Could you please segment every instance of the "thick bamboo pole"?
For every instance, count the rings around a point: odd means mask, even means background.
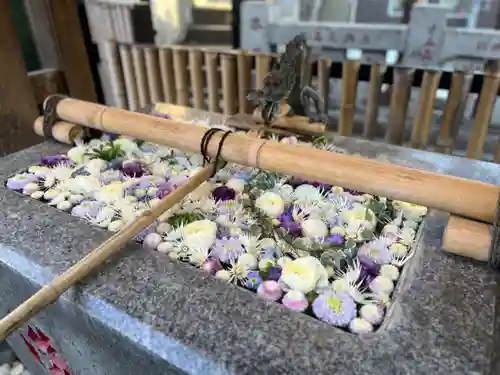
[[[385,138],[386,142],[393,144],[401,144],[404,139],[404,134],[408,108],[414,72],[415,71],[405,68],[394,68],[393,77],[394,75],[394,80],[390,102],[389,115]]]
[[[330,78],[330,72],[332,61],[330,60],[318,60],[317,67],[318,65],[318,88],[319,94],[323,101],[323,107],[322,109],[324,113],[328,113],[329,104]]]
[[[368,139],[373,139],[375,136],[378,117],[379,111],[379,104],[381,89],[383,81],[383,76],[386,70],[386,67],[381,65],[376,64],[372,64],[371,68],[370,77],[370,87],[367,100],[367,105],[364,120],[364,125],[363,136]]]
[[[60,121],[53,126],[52,131],[52,137],[57,141],[61,143],[72,145],[74,144],[75,139],[83,138],[84,134],[84,130],[81,126],[66,122]],[[43,126],[44,119],[42,115],[35,120],[34,126],[34,130],[37,135],[44,137]]]
[[[124,75],[126,92],[128,108],[131,111],[136,111],[139,107],[139,101],[137,83],[136,83],[132,56],[130,47],[127,45],[119,45],[119,51],[120,59]]]
[[[338,133],[343,136],[352,136],[353,134],[354,119],[355,113],[356,98],[358,75],[360,64],[358,61],[346,61],[343,63],[342,78],[342,89],[340,113]]]
[[[187,67],[188,63],[188,59],[187,50],[181,49],[180,47],[176,47],[173,51],[173,57],[175,80],[176,94],[177,100],[177,104],[185,106],[189,106],[189,80]]]
[[[489,261],[490,246],[492,239],[492,234],[488,225],[475,221],[451,215],[448,221],[448,224],[443,237],[442,249],[447,252],[483,261]]]
[[[10,313],[0,321],[0,342],[6,339],[9,334],[22,326],[30,319],[50,304],[54,302],[69,288],[89,275],[112,256],[117,253],[138,233],[149,226],[163,213],[182,200],[185,196],[193,191],[210,177],[213,171],[214,165],[209,165],[192,177],[183,185],[163,199],[158,204],[147,210],[137,218],[92,251],[77,263],[44,287]]]
[[[219,93],[219,86],[220,77],[217,66],[218,56],[217,52],[211,51],[205,51],[205,64],[207,84],[208,96],[208,107],[211,112],[220,112],[220,108],[219,104],[220,100]]]
[[[251,112],[251,104],[246,97],[251,86],[251,74],[250,57],[243,51],[239,51],[237,57],[238,93],[238,105],[239,113],[246,114]]]
[[[189,51],[189,73],[192,90],[194,108],[201,109],[205,109],[206,107],[205,100],[204,85],[203,58],[203,52],[198,49],[193,49]]]
[[[172,50],[166,48],[162,48],[159,50],[160,70],[161,80],[164,94],[167,102],[172,103],[176,103],[175,79],[174,74]]]
[[[145,50],[145,58],[146,74],[148,85],[149,92],[150,96],[150,102],[153,103],[159,102],[164,100],[162,91],[161,86],[158,50],[152,47],[146,47]]]
[[[132,48],[132,52],[133,66],[136,80],[138,96],[138,103],[141,108],[145,106],[150,103],[149,96],[149,92],[147,82],[145,63],[144,49],[141,47],[133,44]]]
[[[291,175],[310,180],[315,180],[390,198],[417,204],[493,224],[495,218],[499,188],[493,185],[385,163],[354,156],[339,154],[304,146],[292,146],[271,141],[251,139],[243,136],[227,137],[220,157],[232,162]],[[165,145],[185,151],[199,152],[200,142],[206,130],[202,127],[130,112],[93,103],[68,98],[60,101],[57,107],[57,114],[61,120],[82,125],[101,130],[125,135]],[[212,138],[208,148],[209,155],[215,155],[221,135],[216,134]]]
[[[228,54],[221,54],[221,64],[222,86],[223,108],[223,113],[226,115],[232,115],[236,113],[237,109],[237,88],[238,84],[236,80],[236,59],[234,55]]]

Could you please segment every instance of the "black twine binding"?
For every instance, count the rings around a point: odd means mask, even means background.
[[[53,137],[52,131],[55,124],[59,119],[57,115],[57,106],[59,102],[67,97],[63,95],[56,94],[50,96],[46,99],[44,108],[43,131],[43,135],[46,137]]]
[[[492,231],[492,240],[490,245],[489,258],[489,263],[496,271],[500,271],[500,192],[499,194],[497,204],[497,210],[495,220],[493,224]]]
[[[217,128],[211,128],[206,131],[201,140],[200,145],[200,151],[204,159],[203,166],[207,164],[212,162],[208,155],[208,148],[211,138],[217,133],[224,130]],[[214,166],[214,170],[211,176],[212,178],[216,174],[219,168],[219,160],[222,149],[223,144],[226,139],[233,131],[226,131],[222,136],[219,142],[218,147],[215,158],[213,160]],[[228,163],[224,161],[220,168],[222,168]]]

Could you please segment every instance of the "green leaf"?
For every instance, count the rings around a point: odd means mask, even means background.
[[[203,219],[203,215],[199,213],[195,212],[189,212],[191,213],[186,213],[174,215],[167,219],[168,224],[169,224],[174,228],[178,228],[179,226],[188,224],[195,221],[201,220]]]

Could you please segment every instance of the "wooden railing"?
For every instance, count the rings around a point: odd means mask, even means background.
[[[237,113],[251,113],[255,108],[246,99],[246,95],[253,85],[259,87],[277,55],[229,50],[217,50],[197,47],[175,46],[164,48],[149,46],[117,44],[111,42],[106,45],[106,63],[109,71],[108,81],[104,83],[108,104],[134,110],[155,102],[166,102],[230,115]],[[405,139],[405,128],[409,115],[410,93],[412,89],[413,70],[404,68],[395,68],[387,122],[382,135],[377,127],[381,121],[379,113],[382,78],[386,67],[372,64],[369,87],[361,130],[354,126],[359,63],[355,61],[346,61],[343,66],[339,115],[332,129],[340,135],[364,137],[419,149],[426,149],[450,154],[457,151],[455,143],[463,117],[464,103],[468,93],[467,82],[470,78],[459,72],[454,73],[451,86],[439,128],[439,134],[434,144],[430,143],[432,116],[441,72],[426,71],[421,85],[415,114],[412,119],[409,139]],[[468,158],[484,159],[483,150],[500,81],[500,75],[490,71],[485,76],[469,138],[463,151]],[[330,83],[330,61],[320,60],[314,62],[317,74],[312,79],[325,104],[325,109],[333,107],[329,100]],[[500,163],[500,152],[495,152],[494,161]]]

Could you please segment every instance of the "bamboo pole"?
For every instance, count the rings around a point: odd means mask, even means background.
[[[206,107],[205,101],[204,84],[203,61],[203,52],[198,49],[191,49],[189,52],[189,64],[190,78],[193,96],[194,108],[201,109],[205,109]]]
[[[133,65],[131,51],[129,45],[119,45],[119,51],[120,59],[123,70],[125,82],[127,101],[129,111],[136,111],[139,107],[137,84],[135,80],[134,70]]]
[[[251,113],[251,106],[249,102],[246,97],[251,86],[251,74],[250,57],[243,51],[239,51],[237,58],[238,89],[238,105],[239,113],[244,114]]]
[[[136,80],[138,96],[138,101],[141,108],[149,104],[149,96],[147,82],[145,67],[145,63],[144,50],[140,46],[134,45],[132,47],[132,55],[134,71]]]
[[[207,77],[208,99],[208,107],[211,112],[220,112],[219,99],[219,81],[217,65],[218,56],[217,52],[211,51],[205,51],[205,64]]]
[[[492,240],[492,234],[488,225],[452,215],[450,215],[447,227],[443,236],[442,249],[447,252],[482,261],[489,261],[490,247]]]
[[[146,74],[151,103],[159,102],[164,100],[162,91],[160,85],[159,61],[158,52],[156,48],[151,47],[147,47],[145,50]]]
[[[419,96],[419,105],[413,123],[410,143],[410,147],[420,149],[424,149],[428,142],[432,117],[432,113],[441,73],[437,71],[426,71],[424,74],[423,81]]]
[[[410,70],[406,68],[394,68],[394,79],[392,93],[390,101],[389,115],[385,137],[386,142],[393,144],[401,144],[404,139],[404,135],[408,106],[411,92],[414,70]]]
[[[462,72],[455,72],[452,78],[452,82],[447,101],[445,106],[440,128],[440,132],[437,142],[437,150],[442,153],[451,154],[454,148],[459,129],[463,119],[466,106],[466,100],[469,93],[472,82],[473,75]]]
[[[390,164],[355,156],[334,153],[305,146],[291,146],[272,141],[255,141],[245,136],[227,138],[222,149],[221,157],[228,161],[291,175],[310,180],[319,181],[394,199],[405,201],[486,222],[491,223],[495,220],[499,188],[493,185]],[[154,117],[69,98],[65,98],[57,104],[57,114],[61,120],[108,132],[122,134],[147,141],[162,144],[188,152],[199,152],[200,142],[206,130],[202,127]],[[215,155],[221,135],[214,134],[208,148],[209,155]]]
[[[159,50],[160,66],[160,71],[161,79],[163,90],[165,96],[165,100],[170,103],[176,103],[175,81],[173,65],[172,49],[163,48]]]
[[[318,60],[318,88],[319,94],[323,101],[323,109],[322,107],[323,113],[328,114],[329,100],[330,78],[330,71],[332,63],[332,60]]]
[[[482,157],[484,144],[488,131],[493,109],[500,85],[500,73],[494,72],[490,72],[489,74],[485,74],[483,84],[480,95],[476,115],[474,119],[473,127],[467,147],[467,157],[471,159],[479,159]]]
[[[222,54],[221,57],[222,81],[223,112],[226,115],[232,115],[236,113],[237,95],[237,90],[236,88],[238,84],[236,81],[236,65],[235,56],[230,54]]]
[[[59,121],[52,127],[52,137],[57,141],[61,143],[72,145],[74,144],[75,139],[83,138],[84,134],[84,130],[81,126],[66,122]],[[45,135],[43,131],[43,125],[44,119],[42,115],[35,120],[34,125],[34,130],[37,135],[44,137]]]
[[[175,86],[176,90],[177,104],[187,106],[189,105],[189,84],[187,68],[188,63],[187,58],[187,51],[183,49],[179,48],[175,48],[173,51],[174,73],[175,75]]]
[[[104,54],[103,59],[108,68],[109,72],[109,76],[111,85],[112,97],[114,105],[120,108],[126,108],[126,96],[123,77],[122,70],[119,63],[119,58],[117,45],[115,41],[111,41],[103,43],[103,49],[101,50]]]
[[[77,263],[51,282],[43,287],[31,297],[19,306],[0,321],[0,342],[6,339],[9,334],[22,326],[30,319],[50,304],[54,302],[68,289],[86,277],[115,254],[119,252],[136,234],[150,225],[163,213],[182,200],[185,196],[193,191],[210,177],[215,166],[211,164],[200,171],[179,188],[164,198],[156,205],[142,213],[137,219],[131,222],[118,232],[92,251]]]
[[[358,76],[360,65],[361,64],[357,61],[350,60],[343,63],[342,74],[342,87],[341,102],[338,133],[342,136],[352,136],[353,134],[354,119],[356,102],[356,96]]]
[[[383,76],[387,67],[376,64],[371,64],[370,81],[370,86],[367,101],[367,106],[364,119],[364,125],[363,136],[368,139],[373,139],[375,136],[379,110],[379,105],[381,89],[383,81]]]

